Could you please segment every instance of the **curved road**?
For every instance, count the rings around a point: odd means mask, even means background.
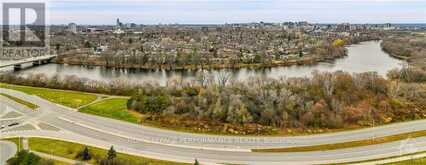
[[[40,106],[40,110],[36,112],[30,112],[21,106],[7,99],[1,99],[2,102],[15,108],[19,111],[28,114],[19,121],[22,124],[34,121],[41,121],[62,129],[62,132],[47,131],[33,131],[15,132],[6,130],[2,131],[1,137],[26,136],[41,136],[74,141],[105,148],[112,145],[123,152],[163,159],[187,162],[192,162],[196,158],[204,163],[265,164],[277,164],[290,163],[305,164],[336,163],[356,161],[388,157],[392,156],[426,150],[426,138],[413,139],[410,144],[398,142],[362,147],[329,151],[317,152],[287,153],[253,153],[248,151],[253,148],[261,148],[280,147],[303,146],[342,142],[366,139],[403,133],[426,129],[426,120],[402,123],[373,128],[344,132],[308,136],[288,137],[246,137],[202,135],[176,132],[141,126],[95,116],[79,113],[72,109],[51,103],[40,98],[15,91],[1,88],[0,92],[24,99]],[[406,150],[406,146],[411,147]]]
[[[17,147],[14,143],[6,141],[0,141],[0,164],[6,164],[6,161],[11,158],[15,155],[17,151]]]

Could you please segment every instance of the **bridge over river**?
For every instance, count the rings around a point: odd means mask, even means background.
[[[52,59],[53,59],[58,56],[56,55],[44,55],[46,56],[41,56],[29,58],[18,60],[16,60],[8,62],[0,63],[0,68],[3,68],[13,66],[15,70],[19,70],[22,68],[22,64],[32,63],[34,65],[40,65],[50,63]]]

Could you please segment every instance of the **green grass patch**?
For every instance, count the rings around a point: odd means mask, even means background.
[[[106,99],[90,105],[83,108],[79,110],[81,112],[109,118],[125,121],[133,123],[139,123],[140,121],[138,116],[131,112],[127,110],[127,100],[129,99],[119,98],[112,98],[110,99]]]
[[[37,109],[38,107],[39,109],[39,106],[24,100],[18,98],[7,94],[1,93],[0,94],[0,95],[8,98],[27,107],[33,110]]]
[[[79,107],[90,103],[97,99],[97,96],[94,94],[86,93],[82,92],[70,91],[53,89],[23,86],[6,84],[0,83],[0,88],[3,88],[15,90],[23,92],[27,94],[34,95],[38,96],[42,98],[58,104],[59,104],[73,108],[77,108]]]
[[[70,159],[76,159],[77,154],[84,149],[85,145],[70,142],[41,138],[29,138],[29,146],[31,150],[53,155]],[[131,164],[144,164],[142,163],[153,165],[183,165],[183,163],[179,163],[159,160],[150,159],[148,158],[130,155],[121,153],[117,153],[117,159],[125,160]],[[91,153],[92,159],[87,163],[98,164],[97,159],[105,158],[108,151],[100,148],[88,146],[90,155]]]
[[[331,144],[317,145],[312,146],[296,147],[282,148],[260,149],[254,149],[251,151],[256,152],[298,152],[319,151],[332,150],[349,148],[366,146],[387,143],[395,141],[403,140],[409,138],[413,138],[422,137],[426,136],[426,131],[419,131],[415,132],[407,133],[395,135],[383,137],[374,138],[374,139],[355,141],[340,143]]]

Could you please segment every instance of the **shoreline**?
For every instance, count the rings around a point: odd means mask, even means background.
[[[104,64],[94,63],[90,64],[86,64],[81,62],[55,62],[55,64],[64,65],[79,66],[96,67],[100,67],[116,69],[137,69],[152,70],[163,69],[172,71],[185,70],[211,69],[241,69],[245,68],[254,69],[260,69],[278,67],[300,66],[307,65],[314,65],[323,62],[331,62],[338,59],[343,58],[349,56],[346,54],[334,57],[322,58],[309,58],[301,60],[277,61],[275,61],[270,64],[262,64],[258,63],[252,64],[243,64],[245,63],[232,65],[226,64],[222,64],[200,65],[190,65],[175,67],[169,65],[143,66],[126,65],[118,66],[108,66]]]

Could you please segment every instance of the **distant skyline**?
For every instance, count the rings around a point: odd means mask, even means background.
[[[86,24],[109,25],[115,24],[117,17],[124,23],[149,24],[170,24],[174,23],[185,24],[213,24],[236,23],[258,22],[262,21],[267,22],[304,21],[319,23],[342,23],[346,22],[353,23],[426,23],[426,0],[124,0],[120,1],[116,0],[94,0],[90,1],[80,0],[49,0],[49,20],[50,24],[67,24],[73,22],[79,24]]]

